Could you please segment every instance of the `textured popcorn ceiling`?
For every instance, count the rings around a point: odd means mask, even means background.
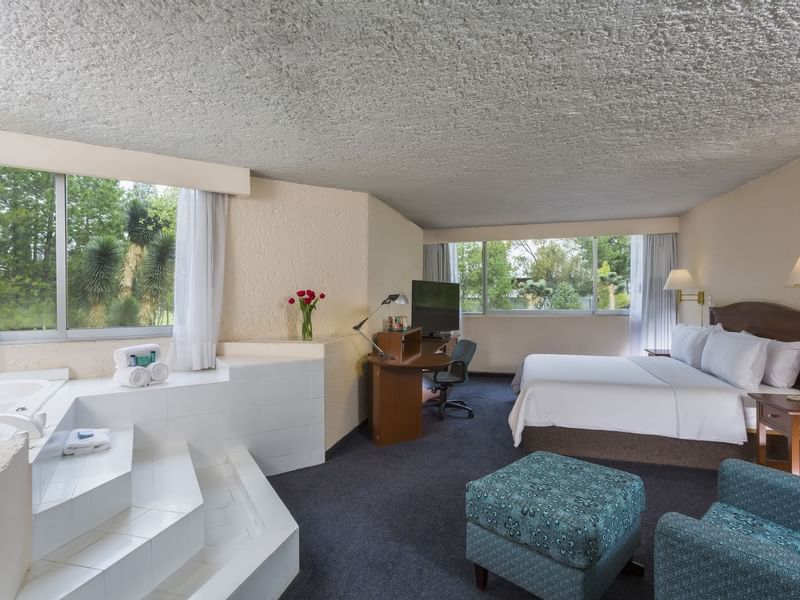
[[[101,0],[49,2],[16,0],[2,3],[0,14],[0,128],[9,130],[250,167],[262,176],[375,193],[422,226],[437,227],[673,215],[800,156],[800,4],[796,1],[518,1],[299,1]]]

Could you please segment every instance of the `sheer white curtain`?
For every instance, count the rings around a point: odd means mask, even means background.
[[[642,354],[644,348],[669,348],[671,344],[671,336],[675,321],[675,297],[673,292],[662,290],[670,271],[677,266],[677,234],[670,234],[655,234],[642,236],[641,265],[641,290],[639,323],[635,324],[633,317],[631,323],[631,354]],[[636,288],[633,282],[633,254],[632,257],[632,287]],[[633,301],[632,297],[631,313],[634,314]]]
[[[631,238],[631,265],[629,323],[630,323],[629,354],[634,355],[644,355],[642,340],[642,302],[643,280],[642,272],[643,262],[643,236],[634,234]]]
[[[182,189],[179,196],[177,209],[176,260],[173,333],[168,360],[170,367],[176,370],[201,370],[215,367],[216,350],[222,306],[224,275],[225,232],[228,202],[228,195],[191,189]]]
[[[455,271],[453,264],[455,258],[452,253],[450,244],[442,243],[444,244],[426,244],[423,248],[423,279],[427,281],[452,282]]]

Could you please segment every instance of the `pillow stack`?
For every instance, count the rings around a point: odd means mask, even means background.
[[[704,327],[692,326],[679,323],[674,327],[672,338],[671,356],[695,368],[700,369],[704,349],[709,336],[715,327]]]
[[[777,388],[793,388],[800,374],[800,342],[782,342],[756,336],[744,331],[739,333],[727,332],[720,325],[701,327],[679,324],[673,329],[672,357],[723,380],[739,388],[751,391],[757,391],[762,383]]]
[[[702,355],[701,369],[710,374],[714,375],[736,387],[750,391],[757,390],[764,375],[767,359],[767,347],[768,341],[758,337],[728,332],[720,329],[712,332],[708,339]]]

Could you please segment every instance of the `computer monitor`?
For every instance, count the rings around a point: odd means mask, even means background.
[[[414,280],[412,284],[412,327],[421,327],[423,335],[436,335],[442,332],[447,332],[460,329],[460,294],[459,283],[450,283]]]

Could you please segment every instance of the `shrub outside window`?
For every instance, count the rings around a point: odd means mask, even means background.
[[[140,183],[0,167],[0,302],[0,339],[56,339],[100,337],[134,337],[169,334],[173,316],[173,295],[177,188]]]
[[[629,290],[630,282],[631,236],[596,236],[591,237],[537,239],[457,243],[456,247],[459,279],[462,287],[462,309],[463,313],[560,314],[626,314],[630,304]]]

